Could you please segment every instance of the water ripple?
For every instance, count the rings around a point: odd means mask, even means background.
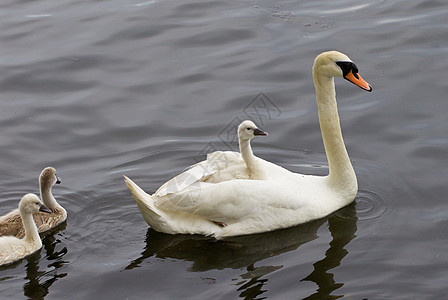
[[[345,220],[354,221],[352,220],[361,221],[368,221],[378,219],[383,217],[393,211],[393,201],[388,197],[380,193],[372,191],[360,189],[355,200],[355,204],[351,205],[346,208],[342,209],[334,214],[338,218]],[[352,212],[355,208],[356,213]]]
[[[380,218],[385,215],[390,213],[392,209],[391,204],[392,202],[390,198],[377,192],[366,190],[359,190],[358,195],[355,200],[356,204],[356,208],[357,216],[359,221],[366,221]]]

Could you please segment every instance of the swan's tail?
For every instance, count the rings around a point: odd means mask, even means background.
[[[151,228],[157,231],[171,234],[182,233],[195,233],[207,235],[217,236],[216,228],[220,229],[221,228],[208,219],[190,214],[183,214],[179,212],[167,211],[157,208],[154,203],[154,197],[152,197],[144,191],[128,177],[124,176],[125,182],[137,204],[138,207],[143,217]]]
[[[124,176],[124,180],[139,208],[143,216],[148,223],[152,223],[154,222],[149,222],[147,217],[153,220],[152,221],[156,222],[161,219],[161,215],[159,210],[155,207],[150,195],[148,194],[130,179],[126,176]]]

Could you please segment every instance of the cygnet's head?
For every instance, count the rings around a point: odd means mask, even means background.
[[[61,182],[58,176],[57,175],[56,169],[52,167],[46,167],[41,173],[39,178],[39,182],[40,186],[44,189],[48,189],[52,187],[55,184],[60,184]]]
[[[268,134],[269,133],[265,132],[257,127],[252,121],[248,120],[246,120],[241,123],[238,127],[238,135],[239,139],[244,140],[249,140],[257,136],[267,136]]]
[[[372,87],[357,73],[359,72],[357,67],[351,60],[348,56],[340,52],[336,51],[330,51],[321,53],[317,56],[314,62],[313,69],[313,73],[316,75],[323,75],[331,77],[340,77],[345,79],[351,82],[361,88],[367,91],[372,92]]]
[[[39,211],[49,213],[53,212],[45,206],[44,206],[42,202],[38,197],[37,195],[30,193],[22,197],[21,201],[19,203],[19,210],[28,214],[32,214]]]

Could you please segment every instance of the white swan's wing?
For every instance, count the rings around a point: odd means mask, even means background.
[[[175,211],[189,213],[200,216],[213,221],[227,223],[237,222],[252,214],[259,209],[265,209],[272,196],[272,192],[276,194],[279,187],[277,182],[268,182],[258,180],[234,179],[234,180],[217,183],[197,182],[179,193],[171,194],[161,198],[155,198],[154,202],[157,208],[171,211]]]
[[[207,159],[190,167],[183,172],[168,181],[164,184],[155,192],[154,196],[159,197],[163,197],[170,194],[174,194],[181,191],[195,183],[204,181],[219,182],[232,179],[236,177],[242,177],[232,173],[243,173],[245,165],[239,153],[228,151],[223,152],[221,151],[217,151],[207,155]]]
[[[156,191],[154,195],[158,197],[162,197],[168,194],[176,193],[181,191],[195,182],[196,182],[207,176],[208,169],[204,168],[205,160],[192,166],[183,172],[176,176],[171,179],[165,183]]]

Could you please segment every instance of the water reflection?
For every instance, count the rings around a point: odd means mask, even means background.
[[[261,288],[268,282],[268,278],[261,278],[279,269],[283,268],[283,266],[266,266],[256,267],[252,264],[247,267],[247,272],[241,275],[243,281],[236,284],[241,286],[236,290],[240,292],[239,296],[244,299],[257,299],[257,297],[268,291]]]
[[[46,234],[42,241],[43,245],[43,249],[35,254],[26,258],[27,262],[26,269],[26,278],[28,281],[24,286],[24,295],[32,299],[43,299],[49,292],[51,285],[59,279],[67,276],[67,273],[60,273],[59,271],[70,262],[61,260],[67,252],[67,248],[63,246],[61,250],[57,250],[58,246],[61,242],[60,240],[56,239],[54,233],[65,229],[66,224],[65,222],[48,234]],[[50,270],[39,270],[39,264],[43,251],[45,251],[47,260],[51,262],[46,268],[53,268]]]
[[[314,263],[314,271],[300,281],[313,281],[318,287],[315,293],[305,299],[321,299],[336,298],[340,296],[330,296],[332,292],[341,287],[344,284],[335,282],[334,277],[330,270],[340,265],[342,260],[348,253],[345,247],[355,236],[357,228],[357,221],[355,203],[337,212],[327,219],[318,220],[294,227],[273,232],[225,239],[218,241],[214,239],[200,236],[180,235],[168,235],[148,229],[146,237],[146,247],[139,257],[132,261],[124,270],[129,270],[142,266],[145,260],[153,256],[161,259],[172,258],[194,262],[189,271],[202,272],[215,269],[219,270],[228,268],[235,269],[245,268],[245,272],[239,276],[241,280],[236,280],[235,284],[240,297],[244,299],[259,299],[260,295],[266,292],[263,288],[268,282],[268,274],[283,268],[283,265],[272,266],[268,265],[254,266],[258,262],[269,257],[296,250],[300,246],[317,238],[317,231],[327,220],[332,239],[323,259]],[[207,278],[207,282],[215,279]]]
[[[66,228],[66,223],[63,224],[45,235],[42,241],[43,247],[41,250],[17,262],[1,267],[0,270],[11,269],[15,269],[24,262],[26,262],[25,268],[26,274],[25,278],[26,282],[23,287],[24,294],[27,298],[34,299],[43,299],[49,292],[49,290],[53,283],[59,279],[67,276],[67,273],[62,273],[60,272],[69,262],[62,259],[67,252],[67,247],[60,247],[61,241],[56,238],[55,234]],[[45,268],[40,267],[40,263],[47,263],[50,262]],[[2,281],[15,278],[16,277],[5,277],[0,279]]]
[[[146,246],[140,257],[132,261],[125,269],[132,269],[141,265],[145,259],[154,256],[158,258],[175,258],[194,262],[190,271],[206,271],[214,269],[223,269],[227,268],[238,269],[247,267],[265,258],[275,256],[279,254],[297,249],[301,245],[317,238],[317,230],[326,220],[319,220],[299,226],[267,233],[229,238],[224,240],[218,240],[201,236],[179,235],[168,235],[149,229],[146,236]]]
[[[357,228],[356,221],[357,221],[355,203],[352,203],[351,205],[339,211],[328,219],[329,229],[333,239],[331,241],[323,259],[314,263],[314,271],[300,281],[311,281],[316,283],[318,287],[317,292],[305,298],[306,299],[334,299],[343,297],[343,295],[330,297],[331,293],[343,286],[343,283],[337,283],[334,279],[334,275],[328,271],[340,265],[342,260],[349,252],[344,248],[355,236]]]

